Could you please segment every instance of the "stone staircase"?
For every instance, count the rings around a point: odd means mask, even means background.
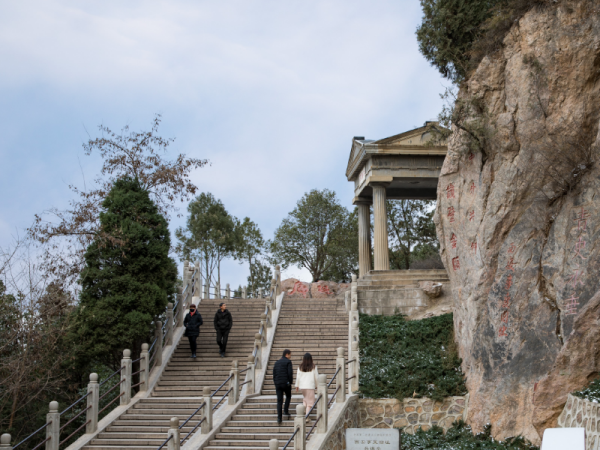
[[[329,381],[335,372],[336,348],[341,347],[348,348],[348,318],[343,302],[336,299],[302,299],[284,298],[282,304],[268,365],[266,378],[260,396],[247,399],[242,406],[203,449],[208,450],[227,449],[231,450],[254,449],[269,449],[269,439],[279,439],[281,449],[294,432],[293,421],[296,405],[302,404],[302,395],[294,393],[290,407],[292,416],[289,421],[284,414],[282,426],[277,424],[275,388],[272,379],[272,369],[274,364],[282,355],[284,349],[291,349],[294,369],[294,376],[305,352],[311,352],[320,374],[326,374]],[[330,388],[329,395],[333,394],[335,387],[335,382]],[[313,424],[316,417],[316,407],[312,414]]]
[[[378,315],[383,314],[388,315],[398,313],[410,315],[428,307],[428,300],[419,287],[419,281],[431,281],[448,286],[449,280],[446,270],[402,270],[372,271],[358,279],[358,308],[363,313]]]
[[[197,358],[192,359],[187,337],[182,337],[176,349],[153,390],[150,398],[141,399],[124,414],[113,422],[93,440],[82,448],[92,450],[113,450],[119,448],[131,450],[155,450],[165,441],[171,417],[178,417],[182,424],[201,404],[203,387],[208,386],[213,392],[228,378],[231,368],[232,360],[236,359],[244,365],[253,348],[254,336],[260,326],[260,315],[264,312],[265,304],[263,299],[231,299],[227,300],[211,299],[203,299],[197,307],[204,321],[198,340]],[[214,315],[221,301],[225,301],[233,317],[233,326],[229,337],[226,358],[220,358],[213,323]],[[197,424],[201,417],[200,413],[181,429],[182,439]],[[215,404],[228,389],[224,388],[215,397]]]

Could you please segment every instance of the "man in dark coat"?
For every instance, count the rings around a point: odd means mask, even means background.
[[[285,348],[282,358],[275,363],[273,370],[273,380],[276,388],[277,400],[277,408],[278,424],[282,424],[282,418],[283,396],[285,392],[285,405],[283,411],[286,415],[288,420],[290,419],[289,407],[291,400],[291,392],[293,381],[293,369],[291,359],[291,351]]]
[[[184,320],[184,324],[185,330],[184,335],[188,337],[192,355],[191,358],[196,358],[196,354],[197,348],[196,340],[200,333],[199,327],[203,324],[203,320],[201,315],[196,309],[195,305],[191,303],[189,313],[187,313]]]
[[[225,355],[228,338],[229,333],[232,327],[232,317],[231,313],[227,309],[225,303],[220,303],[219,308],[215,315],[214,320],[214,325],[217,335],[217,342],[219,346],[220,350],[220,356],[225,358]]]

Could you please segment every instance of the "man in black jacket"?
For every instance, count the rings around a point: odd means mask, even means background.
[[[220,308],[216,313],[214,319],[214,326],[217,333],[217,342],[219,346],[220,350],[220,356],[225,358],[225,355],[228,338],[229,333],[232,327],[232,316],[230,312],[226,309],[226,303],[220,303],[219,308]]]
[[[184,335],[188,337],[192,355],[191,358],[196,358],[196,353],[197,347],[196,340],[199,335],[200,331],[199,327],[203,324],[202,316],[200,314],[196,309],[196,305],[192,304],[190,306],[190,312],[186,316],[184,320],[184,324],[185,330]]]
[[[289,407],[291,400],[291,392],[293,381],[293,369],[291,359],[291,351],[285,348],[282,358],[275,363],[273,370],[273,380],[276,388],[277,400],[277,408],[278,424],[282,424],[282,416],[283,396],[284,392],[286,397],[284,412],[289,420],[290,418]]]

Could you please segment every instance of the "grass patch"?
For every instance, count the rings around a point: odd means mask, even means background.
[[[426,397],[442,401],[445,397],[465,395],[467,391],[460,365],[461,363],[453,337],[453,321],[452,314],[448,314],[421,320],[409,321],[400,315],[388,316],[373,316],[360,314],[360,391],[365,397],[376,398],[396,398],[400,400],[409,397]]]
[[[572,395],[595,403],[600,403],[600,378],[599,378],[592,381],[588,387],[580,391],[576,391],[572,392]]]
[[[477,434],[473,434],[471,428],[463,422],[459,421],[444,434],[442,428],[435,426],[427,431],[419,430],[413,435],[401,433],[401,450],[469,450],[473,449],[482,450],[539,450],[539,448],[533,445],[521,437],[517,437],[509,438],[501,442],[496,440],[491,437],[491,426],[488,425],[483,432]]]

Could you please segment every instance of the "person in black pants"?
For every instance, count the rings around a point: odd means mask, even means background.
[[[196,359],[196,355],[197,347],[196,340],[200,333],[200,327],[203,323],[202,317],[196,309],[195,305],[191,303],[189,312],[186,316],[184,320],[184,324],[185,330],[184,335],[188,338],[192,354],[191,357]]]
[[[220,356],[225,358],[225,355],[228,338],[229,333],[232,327],[232,316],[230,312],[226,309],[226,303],[220,303],[219,308],[215,315],[214,320],[214,326],[217,333],[217,343],[220,349]]]
[[[291,392],[293,380],[293,369],[291,359],[291,351],[285,348],[282,358],[275,363],[273,370],[273,380],[276,388],[277,400],[277,420],[278,424],[282,424],[282,414],[283,398],[284,392],[286,397],[285,404],[283,411],[286,415],[288,421],[291,417],[289,411],[289,407],[291,400]]]

